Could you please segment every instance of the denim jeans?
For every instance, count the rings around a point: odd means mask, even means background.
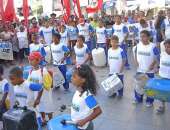
[[[65,80],[65,83],[63,85],[65,89],[69,89],[69,82],[67,80],[66,75],[67,69],[66,65],[59,65],[58,67],[61,72],[62,73]]]

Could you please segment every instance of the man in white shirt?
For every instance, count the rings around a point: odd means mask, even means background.
[[[54,32],[53,26],[52,28],[49,24],[49,22],[47,19],[45,22],[45,26],[41,28],[40,27],[39,33],[40,31],[40,35],[43,39],[45,43],[45,45],[50,45],[52,42],[52,35]]]
[[[113,31],[114,33],[113,34],[117,36],[118,36],[119,40],[119,44],[121,48],[122,48],[126,55],[126,61],[125,66],[128,70],[129,68],[129,66],[127,52],[127,46],[126,41],[128,37],[128,28],[122,23],[121,16],[117,15],[115,18],[115,24],[113,26]]]

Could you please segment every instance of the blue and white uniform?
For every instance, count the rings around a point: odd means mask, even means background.
[[[109,73],[110,76],[116,73],[119,78],[122,82],[123,84],[124,82],[124,75],[121,71],[121,67],[125,60],[126,60],[126,56],[123,50],[119,47],[120,48],[118,48],[114,50],[111,48],[108,50],[108,63],[110,72]],[[118,94],[119,96],[123,96],[123,89],[122,87],[119,91],[118,89]]]
[[[123,74],[119,71],[121,71],[121,66],[123,62],[123,60],[127,59],[126,58],[124,53],[122,49],[120,47],[114,50],[111,48],[108,50],[108,62],[110,70],[109,74],[113,74],[116,73],[119,74]]]
[[[57,44],[52,43],[50,47],[51,47],[52,56],[53,60],[53,65],[65,65],[65,63],[66,65],[65,60],[62,64],[61,61],[64,57],[64,54],[69,51],[67,47],[61,43]]]
[[[97,27],[96,29],[97,43],[98,44],[106,43],[106,37],[107,35],[106,28],[104,27],[101,28]]]
[[[113,32],[113,28],[106,28],[106,30],[107,38],[109,39],[113,36],[114,30]]]
[[[28,48],[28,39],[27,32],[25,31],[23,32],[17,32],[18,43],[19,45],[19,49]]]
[[[5,93],[8,93],[6,101],[7,100],[8,100],[10,104],[9,104],[11,109],[12,107],[13,109],[14,102],[15,100],[14,91],[13,87],[9,85],[8,81],[6,79],[2,79],[4,80],[0,81],[0,92],[3,96]]]
[[[79,65],[83,64],[86,59],[86,56],[90,54],[90,52],[86,44],[84,44],[82,48],[78,48],[77,46],[78,45],[74,46],[74,50],[76,57],[76,64]]]
[[[137,55],[136,59],[137,57],[137,62],[139,63],[139,67],[137,69],[138,72],[145,73],[154,73],[154,70],[149,70],[150,65],[156,60],[158,60],[159,56],[159,52],[158,49],[155,44],[151,43],[149,45],[145,45],[141,42],[137,45],[136,49],[137,47],[136,57]]]
[[[75,122],[76,122],[80,120],[84,119],[92,114],[94,109],[99,106],[98,105],[98,104],[96,100],[93,95],[89,92],[85,91],[87,92],[85,92],[81,95],[82,94],[78,91],[76,91],[74,95],[72,100],[71,113],[71,119]],[[90,122],[87,122],[84,126],[80,127],[77,128],[81,129],[87,129],[87,126],[88,128]]]
[[[30,51],[30,53],[35,52],[40,52],[42,56],[45,56],[46,55],[45,52],[43,44],[40,43],[38,44],[31,43],[29,47]]]
[[[169,56],[166,52],[162,52],[160,58],[160,64],[159,75],[163,78],[165,78],[170,79],[170,54]]]
[[[36,44],[32,43],[32,45],[31,43],[29,47],[30,53],[35,52],[40,52],[43,58],[45,58],[46,54],[43,44],[39,43],[40,44]],[[40,65],[44,65],[42,66],[46,65],[46,63],[43,59],[40,63]]]
[[[152,37],[152,31],[150,27],[150,26],[145,27],[145,28],[140,25],[140,23],[137,23],[136,26],[137,32],[138,36],[137,34],[137,39],[140,40],[140,35],[141,31],[145,30],[150,32],[150,33]]]
[[[129,42],[130,41],[134,40],[138,40],[137,36],[138,38],[138,30],[135,25],[136,24],[129,24],[127,25],[129,34],[128,37]]]
[[[61,37],[60,42],[61,43],[66,46],[68,46],[69,40],[69,34],[66,28],[65,30],[62,34],[62,32],[60,32]]]
[[[137,73],[143,73],[147,75],[149,79],[150,78],[154,78],[154,71],[156,70],[152,69],[154,70],[149,70],[150,65],[154,62],[154,61],[159,59],[159,51],[155,44],[151,43],[147,45],[145,45],[141,42],[138,44],[137,45],[135,49],[135,54],[134,54],[136,58],[139,65],[137,69]],[[143,101],[144,89],[142,88],[138,89],[135,89],[135,98],[137,102],[141,102]],[[147,103],[152,104],[154,100],[152,97],[147,97],[146,102]]]
[[[150,20],[152,21],[149,21],[149,25],[151,32],[151,36],[153,39],[153,43],[157,43],[157,34],[156,29],[154,25],[154,20]]]
[[[57,44],[57,45],[53,43],[51,45],[51,50],[53,62],[53,65],[59,68],[59,69],[63,75],[65,79],[65,83],[63,85],[65,89],[68,89],[69,87],[69,82],[67,82],[66,77],[67,68],[66,66],[66,62],[65,60],[62,64],[61,62],[64,57],[64,54],[70,51],[69,50],[69,49],[61,43]]]
[[[53,103],[52,97],[52,93],[51,90],[46,90],[44,87],[42,96],[40,102],[41,103],[37,106],[38,112],[40,112],[51,113],[55,111],[54,107],[55,107]],[[44,67],[42,68],[40,68],[36,70],[33,69],[30,73],[28,77],[28,82],[31,84],[36,84],[43,85],[43,77],[45,74],[46,76],[48,72],[46,68]],[[38,95],[38,93],[36,90],[34,93],[34,99],[35,101]]]
[[[85,45],[86,43],[91,52],[92,48],[92,43],[90,41],[90,33],[94,32],[94,31],[91,25],[87,23],[83,24],[85,25],[78,24],[80,25],[77,25],[78,30],[78,34],[81,35],[83,35],[85,38]]]
[[[71,40],[77,40],[78,36],[78,28],[77,27],[69,26],[67,28],[70,41]]]
[[[113,31],[114,33],[113,34],[117,36],[118,36],[120,45],[123,44],[124,38],[124,36],[128,33],[128,29],[122,22],[120,25],[114,24],[113,27]]]
[[[40,27],[39,33],[40,31],[40,36],[44,38],[45,42],[46,45],[50,45],[52,42],[52,36],[54,32],[54,31],[53,27],[47,27],[49,28],[43,27],[41,29]]]
[[[106,43],[107,35],[106,28],[104,27],[101,28],[97,27],[96,30],[97,42],[97,46],[100,47],[104,48],[105,52],[106,55],[107,53],[107,47]]]
[[[19,104],[19,106],[23,107],[26,106],[32,107],[30,105],[34,103],[34,92],[29,89],[30,83],[30,81],[29,83],[26,79],[22,84],[14,86],[14,92],[16,100]]]
[[[166,39],[169,39],[170,37],[170,19],[168,18],[164,19],[164,20],[161,25],[161,29],[164,30],[165,30],[165,35]]]
[[[93,29],[91,25],[87,23],[84,23],[86,24],[82,26],[81,24],[77,25],[78,30],[78,34],[81,35],[83,35],[85,38],[85,42],[86,42],[90,41],[90,32],[93,32]]]
[[[119,44],[121,48],[122,48],[125,53],[126,57],[126,61],[125,66],[128,67],[129,67],[128,59],[127,52],[127,44],[125,43],[124,42],[125,35],[129,34],[128,33],[128,28],[124,25],[126,24],[121,23],[120,25],[114,24],[113,27],[114,35],[116,35],[119,39]]]

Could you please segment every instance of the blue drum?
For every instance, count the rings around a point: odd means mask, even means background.
[[[170,79],[168,79],[155,78],[148,80],[148,81],[146,85],[145,90],[146,95],[150,97],[154,97],[156,99],[163,101],[170,102]]]
[[[71,119],[70,115],[60,115],[62,116],[58,116],[50,120],[47,125],[48,130],[78,130],[76,126],[74,125],[69,124],[63,125],[61,122],[64,120],[71,120]]]
[[[66,63],[67,65],[71,65],[72,63],[71,57],[67,57],[66,59]]]

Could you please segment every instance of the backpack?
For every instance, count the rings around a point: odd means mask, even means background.
[[[49,69],[45,75],[43,73],[43,66],[41,69],[41,75],[43,79],[43,84],[44,88],[48,91],[52,88],[53,84],[53,77],[52,79],[53,75],[52,71],[49,71]],[[30,75],[32,73],[33,69],[30,71]]]

